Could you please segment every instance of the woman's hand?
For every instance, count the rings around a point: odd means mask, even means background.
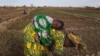
[[[37,33],[36,33],[34,38],[36,42],[39,42],[40,44],[40,41]]]

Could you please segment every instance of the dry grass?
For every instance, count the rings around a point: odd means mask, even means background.
[[[33,17],[38,14],[42,14],[40,13],[48,15],[56,19],[59,19],[64,21],[66,30],[67,32],[70,31],[74,32],[75,33],[83,38],[83,41],[82,42],[86,43],[88,48],[86,49],[88,50],[83,50],[82,53],[80,53],[76,50],[73,48],[69,48],[71,47],[66,48],[64,54],[65,52],[65,56],[78,56],[78,55],[80,56],[93,55],[95,56],[100,55],[100,37],[99,39],[100,35],[100,21],[96,19],[91,17],[81,16],[76,13],[75,16],[73,13],[67,12],[61,12],[67,9],[61,10],[57,8],[36,8],[36,9],[30,12],[31,13],[27,15],[19,20],[18,20],[9,26],[8,25],[7,30],[1,33],[0,34],[0,56],[24,56],[23,53],[23,38],[22,31],[25,26],[29,23],[30,23]],[[82,11],[79,13],[83,13]]]

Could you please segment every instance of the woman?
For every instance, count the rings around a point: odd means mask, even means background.
[[[52,47],[53,50],[51,51],[55,54],[61,54],[63,51],[64,37],[64,35],[62,31],[59,30],[64,26],[64,25],[62,21],[58,20],[54,20],[50,17],[45,15],[37,15],[36,17],[35,15],[33,22],[27,25],[24,30],[24,34],[25,48],[24,53],[25,51],[25,56],[50,56],[48,55],[50,51],[50,47]]]

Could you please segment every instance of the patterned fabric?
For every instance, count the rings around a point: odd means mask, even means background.
[[[51,39],[50,35],[49,37],[50,33],[51,25],[52,23],[52,18],[46,17],[48,16],[44,15],[41,14],[36,16],[35,15],[34,22],[36,30],[37,34],[38,33],[40,41],[41,41],[43,45],[49,46],[51,43],[50,37]],[[50,21],[49,19],[50,19],[51,19]]]
[[[68,33],[68,36],[70,40],[75,44],[73,45],[78,45],[78,47],[77,47],[79,50],[80,51],[87,48],[87,46],[83,43],[81,43],[81,41],[82,39],[78,36],[72,33]]]
[[[34,24],[30,23],[32,24],[29,24],[25,27],[24,32],[24,44],[25,48],[24,46],[24,52],[25,56],[49,56],[50,54],[49,50],[47,49],[48,48],[43,45],[34,41],[36,40],[34,38],[36,33],[35,30]],[[53,48],[55,53],[60,54],[63,52],[64,36],[63,33],[61,31],[53,29],[50,30],[50,31],[52,39],[52,41],[53,39],[55,43],[52,48]]]
[[[25,48],[24,46],[24,52],[25,56],[47,56],[48,52],[48,51],[44,46],[39,43],[35,42],[35,41],[34,37],[36,33],[35,30],[34,25],[32,24],[30,24],[26,26],[24,30],[24,44]]]
[[[51,33],[52,39],[53,39],[55,43],[53,47],[54,48],[54,52],[58,54],[62,54],[62,53],[64,50],[64,40],[65,40],[63,32],[59,30],[51,29]]]

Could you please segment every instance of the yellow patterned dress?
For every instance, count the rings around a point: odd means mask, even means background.
[[[48,52],[46,48],[42,45],[39,43],[35,42],[34,35],[36,34],[34,25],[31,23],[27,25],[24,30],[24,56],[49,56],[47,55],[48,53]]]
[[[37,42],[36,43],[34,37],[36,33],[35,29],[34,24],[31,23],[27,25],[24,30],[24,56],[50,56],[49,49],[48,51],[47,47],[44,46]],[[55,43],[52,48],[55,49],[53,51],[58,54],[62,54],[63,50],[64,38],[64,33],[63,35],[62,31],[57,30],[53,29],[50,30],[51,34],[52,40],[54,40]]]
[[[64,50],[64,42],[65,38],[64,37],[64,33],[60,30],[51,29],[51,36],[54,41],[54,47],[53,45],[54,51],[54,52],[58,54],[62,54]]]

